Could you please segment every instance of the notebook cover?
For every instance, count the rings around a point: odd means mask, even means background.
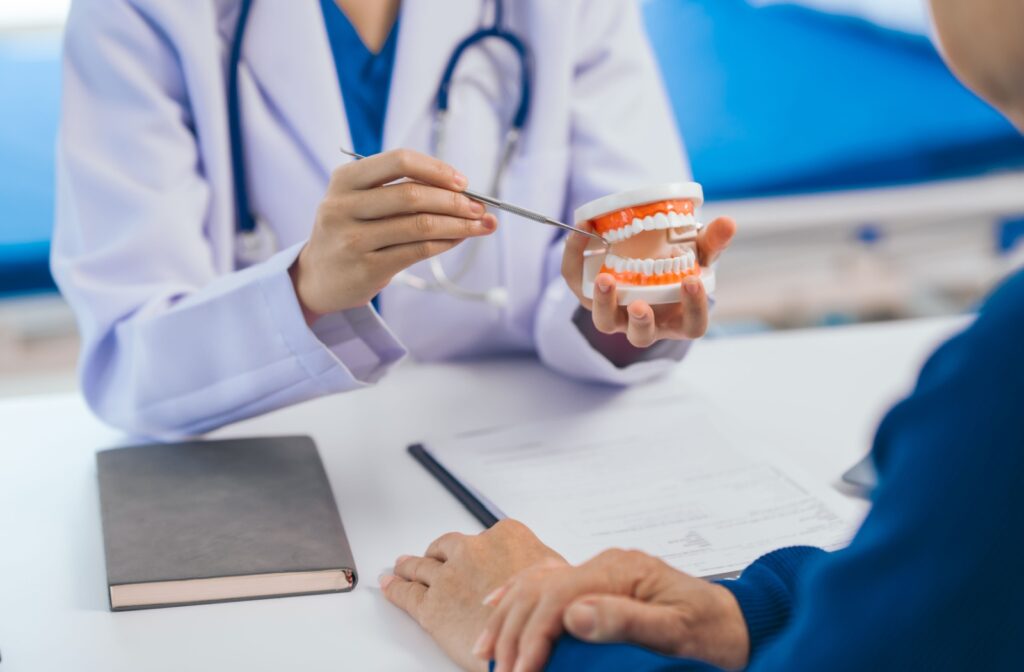
[[[102,451],[96,454],[109,588],[116,585],[275,573],[341,569],[352,572],[352,587],[356,585],[355,565],[333,495],[316,446],[310,437],[293,436],[148,445]]]

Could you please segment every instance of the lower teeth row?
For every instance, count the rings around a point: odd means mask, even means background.
[[[658,275],[670,273],[681,273],[694,267],[696,263],[696,254],[692,251],[687,251],[684,255],[668,259],[639,259],[625,258],[612,254],[606,256],[604,264],[607,268],[612,269],[617,273],[640,273],[644,275]]]

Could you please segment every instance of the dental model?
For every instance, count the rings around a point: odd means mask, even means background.
[[[714,277],[712,269],[700,267],[697,251],[697,235],[701,227],[695,217],[696,209],[703,204],[703,189],[698,183],[674,183],[615,194],[587,203],[575,211],[576,226],[586,223],[611,246],[609,251],[594,240],[589,247],[584,265],[582,288],[585,297],[593,298],[595,280],[600,273],[608,273],[616,278],[618,304],[627,305],[636,300],[642,300],[651,305],[677,303],[681,298],[681,284],[689,277],[701,278],[707,292],[713,291]]]

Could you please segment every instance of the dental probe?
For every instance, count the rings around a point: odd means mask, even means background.
[[[529,220],[556,227],[569,231],[575,232],[598,241],[607,250],[611,248],[611,244],[602,237],[594,233],[589,232],[530,210],[508,203],[493,197],[477,193],[467,189],[461,192],[471,199]],[[339,148],[342,153],[357,160],[362,160],[366,157],[344,148]]]

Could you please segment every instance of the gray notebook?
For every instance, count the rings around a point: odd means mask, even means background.
[[[97,459],[110,603],[112,611],[352,590],[356,583],[355,565],[330,486],[315,444],[309,437],[277,437],[139,446],[98,452]]]

